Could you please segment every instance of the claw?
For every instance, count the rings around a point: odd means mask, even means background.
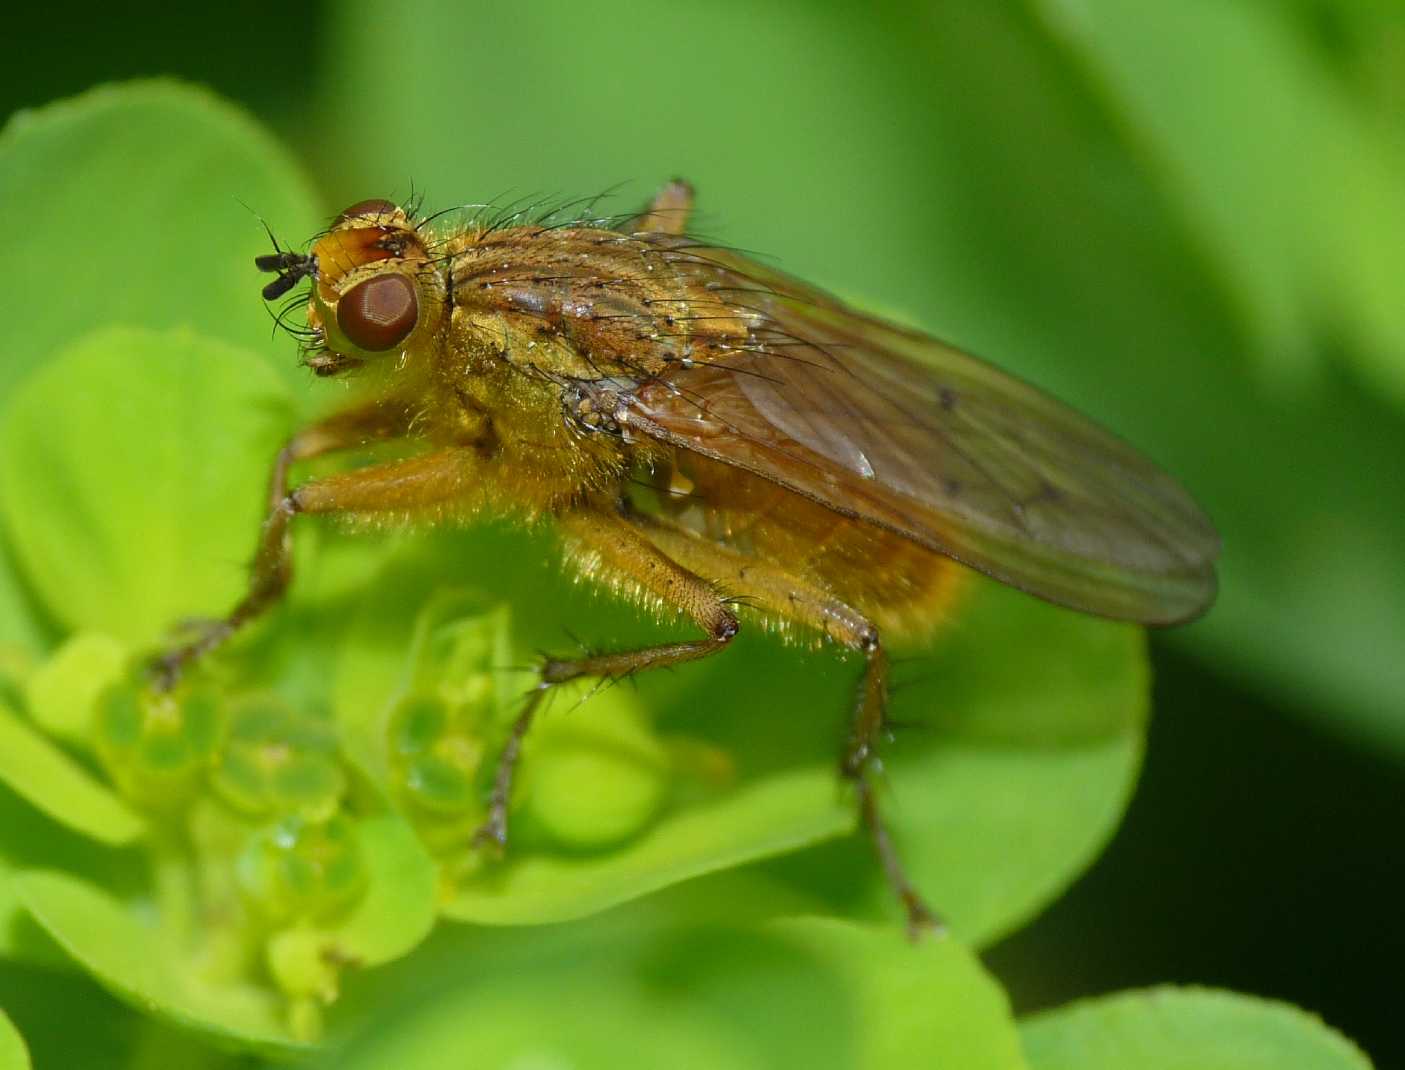
[[[486,846],[491,842],[501,849],[506,849],[508,835],[506,815],[501,809],[494,807],[485,821],[474,833],[470,844],[475,848],[480,848]]]
[[[223,642],[233,631],[232,625],[225,619],[200,619],[186,618],[177,625],[177,634],[186,636],[187,641],[152,660],[148,668],[152,687],[158,692],[170,692],[178,684],[186,667]]]
[[[921,899],[914,891],[906,890],[901,897],[907,912],[906,934],[911,942],[916,943],[925,937],[940,938],[947,932],[945,924]]]
[[[178,656],[181,652],[177,651],[153,658],[146,666],[149,685],[156,693],[165,693],[173,690],[181,678],[183,662]]]

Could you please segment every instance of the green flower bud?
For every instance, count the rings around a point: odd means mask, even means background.
[[[518,686],[503,669],[514,661],[508,606],[499,606],[486,612],[478,595],[448,589],[433,596],[418,614],[407,673],[408,689],[388,720],[387,739],[393,790],[414,821],[423,842],[435,853],[446,854],[462,849],[482,820],[492,772],[487,759],[513,715]]]
[[[269,973],[282,991],[290,997],[312,997],[328,1005],[338,996],[338,973],[333,956],[328,955],[328,934],[316,929],[299,926],[278,932],[268,942],[265,953]]]
[[[459,619],[442,625],[430,634],[424,658],[435,677],[436,689],[448,704],[457,708],[485,706],[493,701],[495,667],[493,662],[503,618],[500,614]]]
[[[392,765],[399,794],[415,808],[427,814],[444,817],[476,812],[480,806],[479,774],[485,753],[481,724],[481,710],[470,708],[454,710],[436,696],[413,695],[400,704],[391,719]]]
[[[238,862],[239,881],[247,896],[269,917],[276,920],[323,919],[337,915],[355,903],[364,892],[368,876],[355,824],[340,814],[324,821],[311,821],[300,816],[288,816],[254,835]]]
[[[331,817],[347,788],[346,777],[338,760],[335,734],[329,722],[298,714],[273,697],[254,697],[241,700],[229,712],[226,740],[211,776],[211,784],[220,798],[242,813],[258,816],[292,812],[313,820]]]
[[[169,810],[182,807],[199,787],[202,777],[214,759],[223,734],[223,716],[215,693],[207,688],[183,689],[170,693],[154,693],[130,677],[111,685],[99,699],[96,732],[98,756],[120,790],[137,804],[152,810]]]
[[[513,661],[509,609],[506,605],[484,612],[478,599],[452,590],[438,595],[427,604],[417,620],[410,689],[414,694],[435,695],[452,711],[473,711],[488,724],[513,697],[502,668]]]

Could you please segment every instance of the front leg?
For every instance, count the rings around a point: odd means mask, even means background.
[[[276,456],[269,482],[269,509],[276,509],[287,495],[287,479],[290,468],[297,462],[333,453],[346,451],[406,435],[410,428],[416,409],[412,399],[392,396],[336,412],[301,429],[292,436]]]
[[[512,786],[523,740],[547,691],[554,685],[582,677],[616,680],[644,671],[701,659],[724,649],[739,631],[738,618],[712,583],[674,561],[623,518],[616,515],[577,512],[558,518],[569,558],[585,577],[674,609],[688,616],[704,632],[701,638],[661,644],[631,651],[596,654],[574,659],[548,658],[541,666],[539,678],[512,727],[498,763],[486,820],[474,836],[474,844],[492,841],[505,846],[508,834],[507,819]]]
[[[276,498],[261,531],[248,591],[229,614],[202,631],[195,639],[164,654],[153,664],[153,685],[159,690],[171,690],[189,665],[220,646],[246,624],[256,618],[283,597],[291,577],[292,546],[290,524],[295,514],[363,515],[380,513],[403,514],[461,499],[472,490],[480,463],[479,454],[470,448],[440,450],[403,461],[381,464],[312,481]],[[286,463],[275,468],[274,489],[279,491]]]

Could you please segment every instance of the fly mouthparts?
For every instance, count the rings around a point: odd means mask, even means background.
[[[269,301],[277,299],[295,286],[302,278],[317,275],[317,262],[315,256],[299,253],[280,251],[275,253],[256,256],[254,265],[261,271],[278,273],[278,278],[264,286],[261,292],[264,300]]]

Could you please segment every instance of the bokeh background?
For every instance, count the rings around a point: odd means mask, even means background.
[[[986,956],[1022,1012],[1121,987],[1171,980],[1225,986],[1299,1002],[1354,1037],[1384,1066],[1405,1064],[1397,1022],[1405,916],[1405,312],[1400,265],[1405,238],[1405,15],[1397,3],[1127,3],[1093,0],[918,4],[705,2],[688,4],[250,4],[153,10],[30,8],[8,15],[0,114],[132,75],[175,75],[216,88],[274,127],[316,180],[329,213],[362,197],[424,192],[427,205],[581,195],[619,187],[615,208],[639,201],[676,173],[699,188],[699,229],[1019,370],[1124,433],[1185,480],[1218,521],[1226,541],[1221,602],[1204,622],[1155,638],[1156,708],[1141,788],[1113,845],[1063,900]],[[5,205],[13,225],[23,225],[24,205]]]

